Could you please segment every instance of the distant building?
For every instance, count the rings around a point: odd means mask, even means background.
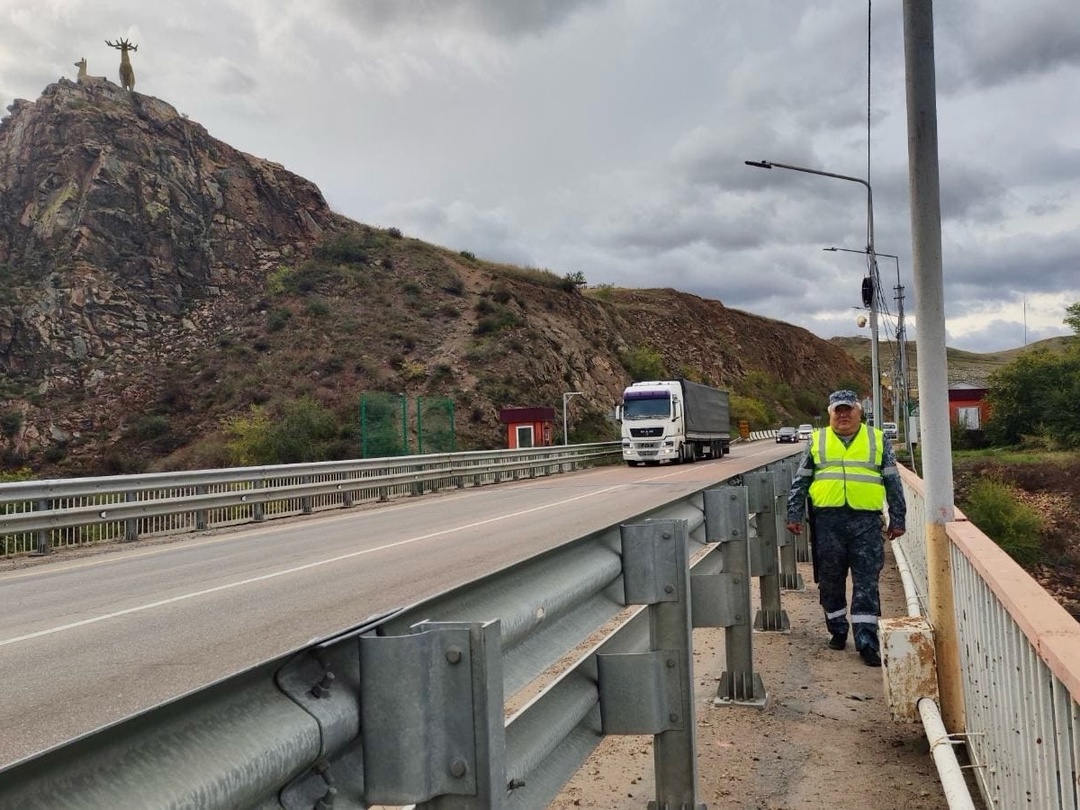
[[[547,446],[553,445],[555,408],[534,407],[532,408],[504,408],[499,410],[499,422],[507,426],[507,448],[514,449]]]
[[[969,430],[979,430],[984,429],[989,417],[989,406],[986,400],[988,390],[985,386],[966,382],[957,382],[949,385],[948,392],[950,423],[962,426]]]

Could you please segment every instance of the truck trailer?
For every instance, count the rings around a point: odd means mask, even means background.
[[[728,392],[682,379],[678,380],[635,382],[624,390],[621,404],[616,409],[616,416],[621,425],[622,455],[628,465],[691,462],[701,459],[721,457],[730,452],[731,430]]]

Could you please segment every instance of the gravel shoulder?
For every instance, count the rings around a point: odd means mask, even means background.
[[[775,810],[832,807],[848,810],[879,810],[884,807],[917,810],[944,810],[947,805],[921,725],[894,724],[884,696],[881,670],[865,666],[850,643],[846,651],[831,651],[809,564],[799,565],[807,587],[802,591],[783,591],[782,604],[790,619],[791,633],[754,633],[754,661],[769,696],[765,709],[712,705],[724,664],[724,631],[698,628],[694,633],[699,800],[711,808],[733,807]],[[607,737],[550,807],[642,808],[654,798],[652,737]],[[903,590],[888,548],[881,590],[883,616],[905,616]]]

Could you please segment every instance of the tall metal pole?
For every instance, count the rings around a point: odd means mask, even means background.
[[[946,524],[954,519],[952,462],[949,423],[941,235],[940,191],[936,105],[936,90],[932,0],[903,0],[903,11],[913,262],[917,299],[918,377],[922,455],[926,485],[926,534],[929,617],[933,626],[943,722],[950,733],[964,732],[965,719],[952,585],[950,547]]]
[[[875,426],[880,428],[881,420],[881,387],[879,367],[878,336],[878,313],[877,302],[879,285],[879,277],[874,246],[874,229],[872,191],[870,183],[864,179],[797,166],[768,161],[743,161],[748,166],[768,169],[779,168],[859,183],[867,189],[867,237],[868,243],[866,249],[873,288],[873,294],[870,302],[872,398],[872,414]]]

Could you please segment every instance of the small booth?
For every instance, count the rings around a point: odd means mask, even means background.
[[[551,446],[553,442],[555,415],[555,408],[535,407],[531,408],[504,408],[499,410],[499,421],[507,426],[507,448],[512,449],[546,446]]]

